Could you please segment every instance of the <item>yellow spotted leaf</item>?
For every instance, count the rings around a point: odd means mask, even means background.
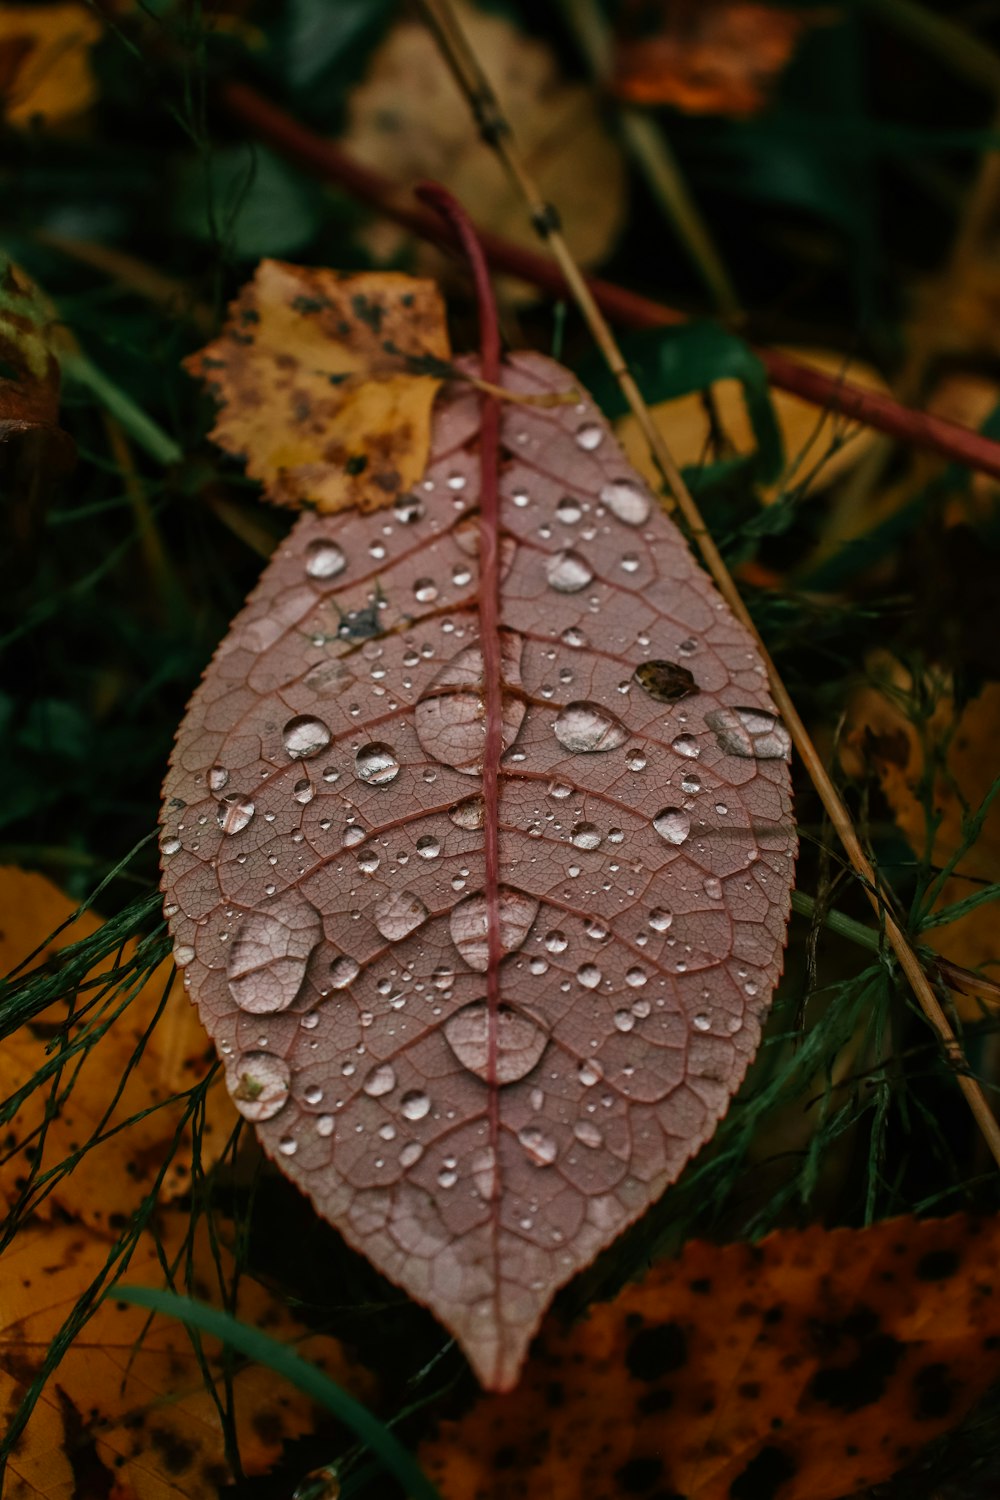
[[[365,512],[383,508],[419,482],[427,465],[432,406],[440,381],[440,368],[450,357],[443,301],[434,283],[394,272],[346,274],[265,260],[233,305],[223,334],[185,362],[189,372],[201,377],[221,404],[212,436],[226,452],[245,459],[248,475],[263,482],[267,497],[278,505],[330,513],[356,506]]]
[[[689,1243],[682,1253],[567,1330],[550,1317],[521,1385],[511,1395],[482,1397],[461,1420],[446,1422],[418,1456],[446,1500],[517,1500],[529,1494],[552,1500],[629,1496],[682,1496],[687,1500],[833,1500],[889,1478],[928,1441],[958,1421],[1000,1373],[1000,1301],[992,1294],[1000,1245],[1000,1220],[960,1217],[938,1220],[897,1219],[862,1230],[813,1228],[771,1235],[756,1246]]]
[[[36,1207],[41,1215],[68,1215],[106,1234],[131,1213],[153,1185],[182,1121],[186,1100],[175,1097],[195,1085],[210,1070],[211,1049],[169,960],[152,972],[144,986],[80,1060],[77,1054],[61,1071],[54,1091],[59,1103],[53,1115],[52,1081],[30,1091],[5,1129],[8,1139],[0,1185],[0,1204],[9,1209],[19,1201],[33,1171],[41,1175],[60,1166],[81,1149],[83,1153]],[[74,904],[43,876],[4,866],[0,871],[0,974],[12,969],[74,911]],[[65,1001],[52,1006],[5,1040],[0,1050],[0,1097],[7,1099],[25,1085],[59,1048],[73,1041],[87,1024],[103,1025],[124,997],[108,997],[106,1010],[71,1019]],[[208,1167],[224,1147],[237,1118],[224,1088],[215,1083],[207,1090],[200,1145],[202,1165]],[[187,1190],[190,1179],[191,1132],[185,1125],[160,1190],[161,1201]],[[100,919],[85,912],[35,962],[99,929]],[[95,991],[86,987],[93,973],[71,998],[76,1011]]]
[[[38,120],[45,124],[58,124],[83,112],[94,102],[96,87],[90,64],[90,50],[103,29],[93,9],[80,3],[4,6],[0,7],[0,105],[7,123],[23,129]]]
[[[48,1381],[10,1460],[4,1500],[80,1500],[99,1495],[121,1500],[214,1500],[233,1482],[219,1409],[229,1403],[217,1342],[205,1335],[202,1340],[215,1393],[208,1388],[189,1336],[181,1323],[116,1300],[112,1293],[76,1337]],[[108,1243],[82,1225],[31,1226],[20,1232],[3,1257],[0,1287],[0,1405],[9,1421],[40,1368],[53,1339],[107,1259]],[[281,1458],[283,1443],[313,1430],[317,1414],[310,1400],[262,1366],[236,1364],[231,1403],[241,1464],[248,1477],[266,1472]],[[244,1274],[239,1280],[238,1318],[296,1346],[297,1352],[365,1402],[373,1398],[373,1379],[347,1356],[335,1338],[308,1332],[261,1286]],[[227,1287],[233,1278],[232,1258],[223,1247],[216,1262],[203,1224],[194,1237],[191,1285],[196,1295],[220,1304],[220,1280]],[[179,1264],[176,1289],[185,1290],[187,1213],[171,1208],[158,1223],[159,1242],[169,1264]],[[143,1233],[123,1281],[162,1288],[166,1281],[152,1232]]]

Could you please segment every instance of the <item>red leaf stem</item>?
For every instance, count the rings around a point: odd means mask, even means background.
[[[757,347],[755,351],[766,368],[771,383],[814,405],[837,412],[911,446],[927,449],[972,469],[1000,478],[1000,443],[959,424],[904,406],[886,395],[866,390],[807,366],[778,351]],[[221,87],[220,97],[224,107],[263,140],[304,169],[342,188],[416,234],[449,249],[453,247],[452,236],[434,211],[415,204],[407,190],[357,161],[247,85],[231,81]],[[514,244],[498,234],[476,228],[476,234],[489,263],[559,297],[567,292],[558,264],[546,256]],[[628,328],[646,328],[687,322],[685,314],[599,277],[586,278],[596,301],[609,318]]]

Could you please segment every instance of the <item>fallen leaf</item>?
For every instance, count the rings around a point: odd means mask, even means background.
[[[545,409],[502,402],[500,450],[479,453],[479,395],[456,382],[437,406],[427,476],[386,515],[302,518],[222,644],[180,730],[165,788],[162,846],[175,952],[225,1064],[232,1095],[269,1153],[352,1245],[432,1310],[458,1336],[484,1384],[509,1387],[551,1295],[656,1200],[715,1126],[751,1059],[781,962],[794,843],[789,803],[788,733],[775,717],[758,654],[627,462],[591,400]],[[521,394],[567,390],[570,374],[542,356],[518,353],[504,368],[503,384]],[[500,534],[479,531],[481,475],[500,486]],[[478,556],[491,559],[481,587]]]
[[[942,758],[933,775],[932,807],[938,820],[929,860],[938,869],[950,861],[967,841],[962,822],[966,810],[976,812],[997,776],[996,746],[1000,741],[1000,684],[987,682],[978,696],[957,712],[948,677],[933,667],[918,689],[906,667],[880,651],[868,660],[870,684],[860,689],[849,703],[841,745],[841,761],[848,773],[860,779],[875,771],[899,827],[916,855],[922,858],[927,854],[928,816],[920,785],[927,771],[927,749]],[[997,906],[989,902],[951,922],[928,928],[920,939],[954,964],[973,971],[984,965],[987,977],[997,981]],[[1000,803],[994,801],[978,834],[958,860],[955,871],[944,884],[932,908],[937,911],[969,897],[1000,878]],[[952,994],[961,1014],[971,1021],[982,1017],[982,1003],[996,1008],[996,997],[987,991],[965,994],[955,988]],[[921,727],[923,716],[917,703],[933,705]]]
[[[86,1053],[77,1073],[78,1057],[68,1060],[59,1080],[60,1103],[52,1119],[51,1081],[31,1091],[5,1127],[5,1171],[0,1181],[0,1202],[11,1210],[32,1170],[40,1175],[57,1167],[91,1139],[101,1122],[103,1139],[84,1153],[69,1173],[61,1177],[35,1210],[44,1217],[68,1215],[106,1233],[113,1233],[152,1187],[184,1113],[184,1100],[167,1103],[175,1093],[189,1089],[208,1072],[212,1058],[198,1019],[176,981],[140,1056],[137,1051],[172,981],[171,964],[165,961],[152,972],[141,990]],[[0,935],[0,973],[13,968],[73,912],[74,904],[43,876],[0,866],[0,903],[6,929]],[[59,1046],[76,1038],[87,1021],[71,1019],[70,1005],[77,1009],[91,993],[84,988],[6,1038],[0,1051],[0,1096],[7,1100],[31,1080]],[[202,1166],[207,1167],[224,1147],[237,1120],[225,1090],[218,1081],[206,1091],[205,1117],[199,1131]],[[185,1126],[160,1191],[161,1202],[188,1190],[190,1185],[191,1131]],[[38,961],[99,929],[101,920],[88,911],[62,932]],[[141,1119],[131,1119],[160,1102],[163,1106]]]
[[[738,0],[659,0],[654,7],[644,2],[638,9],[639,35],[621,38],[617,51],[614,88],[622,98],[643,105],[670,105],[689,114],[714,114],[743,119],[761,112],[803,33],[828,17]]]
[[[427,464],[432,403],[440,384],[439,368],[450,356],[443,303],[434,283],[395,273],[339,274],[265,259],[233,305],[222,336],[184,362],[188,371],[203,378],[222,404],[211,436],[227,452],[246,459],[248,475],[264,482],[267,497],[279,505],[333,512],[355,505],[366,511],[386,506],[418,482]]]
[[[444,180],[478,226],[500,233],[520,245],[535,249],[537,238],[518,195],[494,153],[470,126],[469,109],[429,29],[422,23],[404,19],[393,28],[373,56],[366,79],[349,97],[347,126],[342,143],[355,159],[402,182]],[[459,2],[454,6],[473,51],[486,60],[488,73],[543,198],[558,204],[563,228],[577,261],[591,266],[611,252],[623,227],[626,208],[626,172],[622,150],[607,131],[598,94],[592,87],[565,79],[555,53],[542,41],[517,31],[508,19]],[[374,253],[384,260],[396,259],[407,240],[405,232],[383,221],[369,229],[367,239]],[[435,275],[452,275],[452,264],[423,244],[411,246],[419,267]]]
[[[48,126],[59,124],[82,113],[95,101],[96,87],[90,64],[90,50],[103,31],[99,20],[90,8],[79,3],[44,5],[5,4],[0,10],[0,100],[7,123],[24,129],[38,120]]]
[[[81,1500],[90,1495],[114,1496],[114,1500],[214,1500],[235,1479],[228,1462],[218,1402],[225,1408],[228,1399],[218,1343],[206,1336],[202,1341],[216,1394],[208,1388],[188,1333],[176,1320],[149,1315],[144,1309],[115,1300],[112,1292],[72,1342],[45,1387],[10,1460],[5,1496],[12,1500]],[[108,1243],[79,1225],[60,1224],[22,1229],[3,1256],[4,1290],[0,1320],[0,1403],[8,1420],[14,1415],[61,1328],[90,1284],[104,1271]],[[231,1406],[243,1471],[249,1476],[265,1473],[280,1459],[284,1443],[313,1430],[317,1415],[310,1400],[262,1366],[237,1363],[231,1385]],[[245,1274],[240,1276],[237,1317],[296,1347],[296,1351],[364,1401],[371,1401],[375,1384],[331,1336],[308,1333],[271,1294]],[[234,1278],[233,1260],[224,1246],[210,1247],[203,1220],[195,1236],[191,1282],[200,1297],[220,1303],[219,1282],[228,1289]],[[152,1232],[145,1231],[123,1281],[159,1287],[166,1282]],[[160,1217],[157,1235],[170,1264],[175,1263],[191,1227],[187,1212],[175,1209]],[[183,1256],[177,1282],[185,1287]]]
[[[806,494],[829,486],[849,472],[878,439],[873,430],[825,412],[787,392],[772,389],[771,399],[786,455],[785,473],[778,482],[757,487],[762,500],[772,502],[788,489],[801,486]],[[714,416],[707,409],[703,395],[697,392],[652,406],[654,420],[667,439],[673,456],[680,467],[698,466],[715,457],[714,444],[716,432],[723,432],[728,446],[722,457],[753,455],[756,442],[742,387],[737,379],[723,379],[710,385]],[[875,369],[830,350],[796,348],[787,351],[802,363],[870,391],[889,395],[888,388]],[[634,416],[628,414],[616,422],[616,432],[630,461],[656,491],[662,482]]]
[[[959,1217],[939,1220],[894,1219],[863,1230],[813,1228],[773,1234],[756,1245],[689,1243],[678,1260],[659,1265],[610,1303],[594,1306],[583,1321],[569,1330],[551,1318],[517,1393],[480,1398],[463,1419],[442,1424],[439,1436],[421,1446],[420,1460],[447,1500],[517,1500],[530,1493],[552,1500],[613,1500],[626,1495],[714,1500],[833,1500],[887,1479],[930,1439],[956,1423],[1000,1374],[1000,1303],[993,1293],[1000,1242],[1000,1222]]]

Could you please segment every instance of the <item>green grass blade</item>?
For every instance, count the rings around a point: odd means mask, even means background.
[[[426,1477],[407,1450],[397,1440],[388,1428],[350,1395],[284,1344],[241,1322],[221,1310],[169,1292],[145,1287],[116,1285],[111,1294],[117,1300],[125,1300],[175,1318],[216,1337],[239,1352],[273,1370],[330,1411],[356,1434],[415,1500],[441,1500],[436,1488]]]

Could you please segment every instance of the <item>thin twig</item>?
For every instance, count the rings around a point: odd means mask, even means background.
[[[961,425],[908,408],[879,392],[867,390],[799,362],[779,351],[757,347],[755,351],[765,368],[771,384],[799,396],[802,400],[887,434],[911,446],[929,449],[972,469],[1000,478],[1000,443]],[[356,161],[330,141],[312,131],[244,83],[229,82],[220,88],[220,103],[260,139],[305,170],[341,188],[395,222],[448,251],[453,247],[437,215],[417,205],[407,189]],[[560,298],[566,295],[567,285],[561,266],[550,257],[512,243],[499,234],[475,226],[490,264]],[[595,302],[608,317],[624,327],[638,329],[667,326],[687,322],[686,314],[595,276],[583,278]]]
[[[950,1024],[918,958],[893,913],[891,901],[863,849],[849,813],[807,731],[681,475],[608,326],[559,229],[557,212],[541,197],[514,143],[512,133],[493,90],[460,26],[450,0],[418,0],[458,83],[467,97],[484,140],[493,147],[519,191],[536,230],[546,239],[599,348],[630,406],[668,488],[685,519],[710,574],[729,607],[754,638],[765,664],[773,698],[834,828],[880,920],[900,966],[957,1075],[957,1081],[997,1163],[1000,1167],[1000,1128],[977,1081],[968,1074],[966,1061]]]

